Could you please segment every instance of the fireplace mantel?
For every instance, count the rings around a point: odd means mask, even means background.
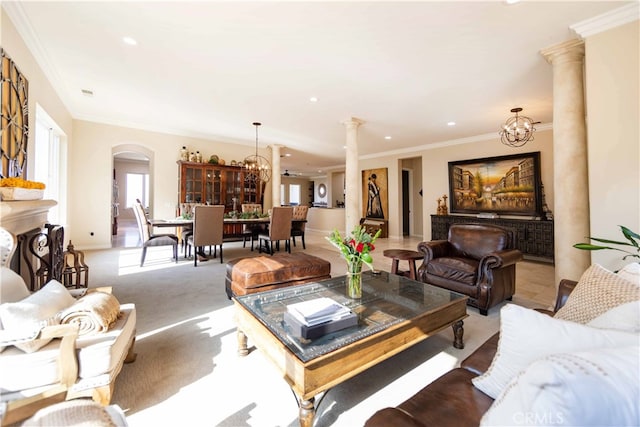
[[[0,226],[6,229],[16,236],[27,232],[36,228],[42,228],[47,221],[48,213],[49,209],[57,205],[56,200],[30,200],[26,201],[4,201],[0,202]]]

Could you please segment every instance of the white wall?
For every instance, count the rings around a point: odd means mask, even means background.
[[[586,60],[586,93],[588,121],[588,160],[591,236],[615,240],[625,240],[619,230],[620,224],[640,233],[640,109],[639,20],[631,23],[585,38]],[[599,263],[612,270],[620,268],[624,264],[619,253],[612,251],[592,252],[592,261]]]

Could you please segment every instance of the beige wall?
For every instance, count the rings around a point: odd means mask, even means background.
[[[420,156],[423,160],[421,165],[423,197],[418,200],[422,207],[422,239],[431,241],[431,215],[436,214],[437,200],[444,194],[449,195],[448,168],[448,161],[454,161],[541,151],[541,174],[546,196],[547,205],[553,210],[553,145],[552,133],[550,129],[543,130],[545,126],[539,126],[540,130],[535,133],[534,140],[519,148],[513,148],[503,145],[497,137],[459,145],[448,145],[417,151],[408,156],[404,153],[403,158]],[[394,189],[400,189],[402,160],[397,155],[360,161],[360,169],[367,169],[383,167],[388,167],[388,187],[391,195]],[[389,199],[389,237],[397,237],[402,235],[400,198]]]
[[[640,233],[640,112],[639,21],[637,21],[586,38],[586,81],[589,184],[591,235],[614,240],[624,240],[617,225],[624,225]],[[592,252],[592,260],[611,269],[622,267],[621,255],[612,251]]]
[[[114,151],[138,151],[149,157],[150,182],[150,214],[157,218],[175,218],[179,188],[177,163],[180,147],[187,146],[191,152],[198,150],[207,158],[214,153],[228,162],[241,159],[254,152],[254,147],[220,143],[208,140],[166,134],[76,120],[74,124],[75,145],[73,154],[75,159],[69,169],[71,183],[70,190],[72,194],[81,194],[82,198],[76,198],[70,207],[71,214],[69,231],[75,245],[80,249],[105,248],[111,245],[110,223],[111,205],[111,182]],[[270,186],[266,186],[265,205],[270,206]]]

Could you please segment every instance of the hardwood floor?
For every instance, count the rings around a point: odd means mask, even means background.
[[[554,280],[554,268],[553,264],[531,261],[523,261],[517,264],[516,273],[516,293],[513,300],[517,304],[529,307],[536,307],[549,308],[555,304],[556,287]],[[332,266],[332,276],[345,274],[345,263],[338,252],[325,238],[327,233],[306,229],[306,252],[320,257],[329,261]],[[376,240],[376,250],[372,253],[375,268],[390,271],[392,260],[381,255],[385,249],[408,249],[415,250],[421,239],[414,237],[407,237],[402,239],[395,239],[389,238]],[[117,235],[113,236],[112,247],[136,247],[140,245],[140,238],[135,220],[120,220]],[[293,251],[302,251],[301,239],[297,238],[297,246],[292,246]],[[406,263],[401,261],[399,267],[402,271],[408,269]],[[242,245],[242,242],[230,242],[225,245]],[[252,254],[247,247],[247,252]],[[419,260],[416,265],[420,265]]]

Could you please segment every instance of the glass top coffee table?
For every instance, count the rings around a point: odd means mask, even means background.
[[[367,271],[362,276],[363,294],[361,299],[353,300],[346,296],[345,275],[322,281],[236,297],[234,301],[236,307],[238,330],[238,351],[240,355],[248,355],[247,336],[261,349],[281,372],[299,400],[301,426],[311,427],[315,413],[315,396],[452,325],[454,334],[454,347],[463,348],[463,319],[467,317],[466,310],[467,297],[447,290],[381,271],[374,273]],[[295,336],[283,320],[287,305],[322,297],[328,297],[348,307],[358,315],[358,325],[310,340]]]

